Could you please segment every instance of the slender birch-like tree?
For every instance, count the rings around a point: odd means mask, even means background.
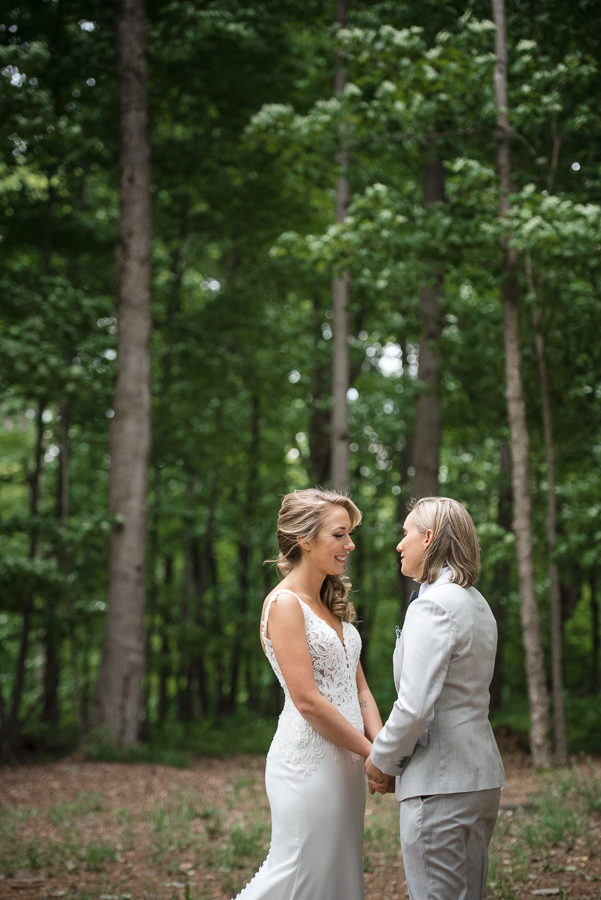
[[[511,439],[512,465],[513,525],[516,541],[521,603],[521,620],[525,652],[530,714],[530,742],[533,761],[536,766],[549,767],[551,763],[549,696],[546,682],[539,613],[536,598],[534,566],[529,451],[529,440],[522,380],[522,364],[519,321],[520,317],[520,305],[516,249],[509,246],[506,237],[501,237],[503,281],[501,286],[504,317],[506,396]],[[509,209],[509,196],[512,187],[511,172],[510,127],[508,117],[507,56],[506,22],[504,0],[492,0],[493,19],[496,24],[494,86],[497,113],[496,124],[497,165],[499,181],[499,215],[504,216]]]
[[[536,289],[533,276],[531,258],[529,253],[526,257],[526,273],[529,291],[535,302],[533,315],[534,337],[537,360],[542,412],[546,462],[547,498],[547,518],[546,522],[548,549],[550,556],[548,569],[550,588],[551,626],[552,684],[555,744],[555,761],[558,766],[566,766],[568,759],[567,741],[563,692],[563,646],[561,596],[559,569],[553,558],[557,541],[557,509],[554,442],[545,353],[545,344],[542,326],[542,307],[536,300]]]
[[[422,332],[420,341],[418,377],[423,387],[416,406],[413,448],[414,470],[413,493],[415,497],[436,496],[439,491],[438,477],[441,427],[439,383],[439,353],[438,344],[441,333],[441,320],[439,301],[442,292],[439,273],[433,272],[432,278],[433,283],[424,285],[420,290],[419,301],[419,315]],[[442,160],[437,157],[431,158],[426,152],[423,167],[423,201],[425,207],[444,202],[444,168]]]
[[[349,465],[349,443],[347,393],[349,387],[350,369],[348,339],[348,304],[350,289],[350,273],[345,269],[340,275],[333,278],[332,292],[333,296],[333,330],[332,407],[331,480],[333,489],[346,494],[350,488]],[[342,146],[336,157],[339,172],[335,187],[335,217],[337,222],[341,222],[345,218],[350,199],[348,179],[346,175],[349,159],[348,149],[344,144],[344,132],[341,136]],[[337,52],[335,76],[335,96],[342,93],[346,83],[346,73]],[[337,0],[336,21],[339,27],[345,27],[347,19],[347,0]]]
[[[116,0],[115,11],[120,142],[120,229],[117,253],[118,269],[118,372],[113,404],[114,414],[110,429],[109,513],[115,518],[110,543],[107,619],[102,658],[94,701],[93,725],[106,727],[115,741],[128,746],[137,740],[144,648],[145,555],[147,527],[147,476],[151,431],[150,332],[151,219],[146,46],[146,12],[144,0]]]

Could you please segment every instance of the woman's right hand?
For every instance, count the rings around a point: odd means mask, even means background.
[[[383,794],[395,792],[395,776],[384,775],[384,780],[380,782],[369,779],[368,783],[370,794],[378,793]]]

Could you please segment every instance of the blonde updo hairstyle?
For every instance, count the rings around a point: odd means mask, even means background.
[[[432,541],[425,551],[420,568],[415,577],[416,582],[433,584],[440,575],[441,570],[446,564],[451,570],[451,582],[466,588],[474,585],[478,577],[480,561],[480,550],[475,526],[468,512],[463,505],[454,499],[443,497],[427,497],[413,502],[412,508],[414,522],[420,533],[425,534],[429,528],[433,533]]]
[[[352,530],[361,522],[361,513],[351,499],[344,494],[317,489],[298,490],[284,496],[277,522],[277,540],[279,553],[276,565],[283,578],[302,560],[302,550],[298,538],[308,542],[314,539],[322,528],[325,518],[334,506],[340,506],[348,513]],[[328,609],[343,621],[352,622],[356,621],[356,612],[349,598],[351,585],[347,577],[335,575],[327,575],[321,589],[321,598]]]

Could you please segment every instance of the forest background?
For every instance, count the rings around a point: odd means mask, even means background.
[[[565,712],[570,752],[601,751],[598,575],[601,564],[601,374],[599,258],[601,230],[599,35],[592,2],[507,3],[509,114],[512,157],[510,209],[498,217],[503,193],[497,167],[499,104],[494,91],[495,31],[488,3],[350,3],[343,28],[339,8],[327,2],[149,2],[147,50],[152,214],[152,423],[139,736],[151,748],[217,753],[266,750],[283,698],[259,646],[258,623],[263,596],[274,586],[274,527],[282,493],[317,484],[347,486],[363,513],[350,569],[368,679],[384,716],[394,701],[390,655],[411,586],[400,575],[395,549],[411,497],[440,492],[464,502],[475,520],[482,548],[480,587],[498,619],[499,649],[491,696],[491,717],[498,734],[521,737],[531,728],[524,647],[524,580],[516,564],[515,505],[522,499],[512,483],[512,435],[505,400],[504,270],[508,246],[516,252],[522,378],[526,411],[534,575],[547,689],[552,687],[551,616],[554,578],[558,592]],[[105,644],[110,540],[124,526],[119,511],[109,514],[109,430],[113,425],[119,315],[115,250],[120,215],[118,85],[112,10],[101,0],[47,0],[0,7],[0,517],[0,733],[3,755],[69,749],[85,737],[92,751],[110,753],[114,734],[95,728],[94,697]],[[341,288],[347,289],[344,352],[335,354]],[[349,429],[331,422],[341,382]]]

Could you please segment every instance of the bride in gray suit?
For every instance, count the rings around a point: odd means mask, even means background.
[[[402,633],[398,633],[393,659],[394,677],[398,698],[365,763],[371,792],[390,790],[391,776],[396,776],[396,795],[400,805],[401,847],[410,900],[481,900],[485,893],[488,865],[488,847],[496,822],[504,773],[502,762],[488,718],[489,694],[497,643],[496,623],[487,602],[473,586],[479,571],[479,548],[475,527],[465,508],[454,499],[434,497],[418,500],[404,523],[404,536],[397,548],[402,557],[402,572],[422,585],[409,604]]]

